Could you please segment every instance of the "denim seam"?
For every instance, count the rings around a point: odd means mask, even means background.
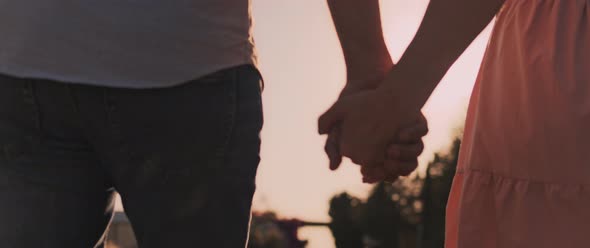
[[[109,89],[103,87],[102,91],[102,95],[104,115],[106,125],[106,129],[109,133],[114,138],[114,142],[118,142],[120,146],[120,153],[125,161],[126,164],[131,165],[132,163],[132,156],[130,147],[125,138],[121,129],[121,123],[116,119],[117,113],[117,108],[114,100],[110,97],[109,93]],[[116,177],[111,177],[112,182],[111,182],[114,186],[116,188],[121,186],[118,181],[118,177],[114,176]],[[103,168],[108,171],[110,169]],[[119,191],[120,189],[116,189]]]
[[[216,152],[215,157],[216,162],[221,161],[221,163],[225,163],[225,160],[228,152],[229,146],[234,136],[233,132],[237,121],[236,118],[238,106],[238,89],[237,84],[240,76],[239,74],[239,70],[233,70],[231,82],[229,85],[228,94],[230,109],[226,121],[222,124],[228,127],[226,131],[226,135],[224,139],[224,143],[220,147],[220,149]]]

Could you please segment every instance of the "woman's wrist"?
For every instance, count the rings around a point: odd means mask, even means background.
[[[385,97],[389,98],[389,102],[392,104],[405,105],[403,106],[417,112],[420,111],[430,96],[442,76],[438,76],[439,72],[422,70],[420,67],[403,67],[398,64],[387,76],[378,88],[377,90],[382,92]]]

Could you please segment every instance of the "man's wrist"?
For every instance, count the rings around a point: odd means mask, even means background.
[[[387,52],[387,57],[377,58],[376,56],[364,58],[350,59],[346,61],[347,75],[347,79],[348,83],[361,83],[369,81],[379,80],[383,80],[391,71],[394,65]]]

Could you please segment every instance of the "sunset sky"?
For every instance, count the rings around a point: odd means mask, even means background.
[[[347,161],[336,173],[329,171],[327,159],[323,153],[324,137],[318,135],[316,129],[317,117],[333,103],[344,84],[345,77],[344,64],[338,41],[325,0],[252,0],[255,23],[255,38],[259,52],[260,67],[265,79],[266,88],[263,94],[265,117],[265,124],[262,134],[263,141],[257,191],[254,206],[254,210],[275,210],[281,216],[317,221],[328,221],[328,200],[336,193],[346,191],[361,197],[366,196],[369,186],[362,184],[359,169]],[[489,27],[452,68],[424,108],[424,112],[429,121],[430,133],[425,139],[426,149],[420,160],[422,167],[432,158],[434,152],[446,149],[458,127],[462,126],[468,101],[490,32]],[[382,0],[383,25],[390,51],[395,61],[399,58],[417,30],[427,5],[428,0]],[[309,247],[333,247],[328,241],[315,237],[319,232],[308,235],[312,242]],[[329,235],[328,231],[321,235]]]

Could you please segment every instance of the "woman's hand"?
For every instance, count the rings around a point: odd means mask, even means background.
[[[363,176],[363,182],[370,183],[375,183],[381,181],[393,182],[398,179],[399,176],[407,176],[413,172],[418,166],[418,157],[423,153],[424,145],[422,138],[429,132],[426,118],[421,113],[420,116],[416,121],[416,122],[407,127],[401,128],[395,140],[391,142],[387,150],[385,163],[379,166],[374,167],[364,166],[361,167],[361,172]]]

